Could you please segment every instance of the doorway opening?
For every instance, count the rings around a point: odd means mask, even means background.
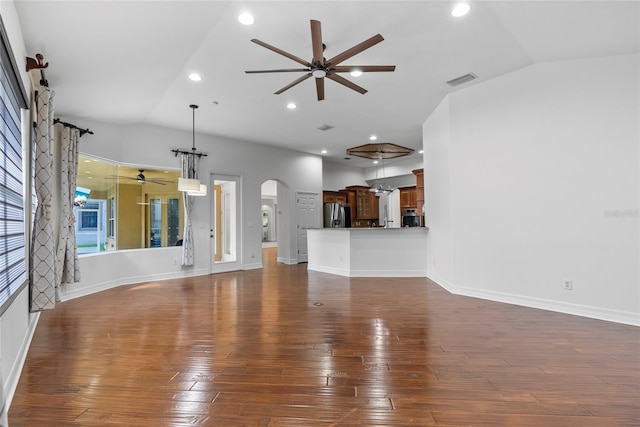
[[[240,193],[240,176],[213,174],[212,179],[213,194],[211,212],[211,227],[210,231],[211,243],[211,273],[240,270],[241,262],[239,255],[240,251],[239,225],[240,221],[240,211],[239,207]]]
[[[278,202],[277,181],[273,180],[267,180],[261,184],[261,208],[262,230],[262,248],[277,247],[278,238],[277,233],[278,226],[277,221]]]

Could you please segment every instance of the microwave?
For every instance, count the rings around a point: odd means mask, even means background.
[[[410,215],[403,215],[402,218],[402,227],[420,227],[421,225],[421,218],[420,216]]]

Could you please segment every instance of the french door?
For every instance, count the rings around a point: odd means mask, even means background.
[[[145,247],[158,247],[175,246],[180,238],[179,235],[182,228],[182,210],[181,199],[177,196],[158,195],[148,194],[147,199],[146,232],[146,242]]]

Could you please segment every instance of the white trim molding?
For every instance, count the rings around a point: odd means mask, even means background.
[[[562,313],[635,326],[640,326],[640,313],[635,313],[570,303],[565,302],[493,291],[459,286],[457,286],[433,274],[429,274],[428,278],[432,281],[452,294],[477,298],[527,307]]]

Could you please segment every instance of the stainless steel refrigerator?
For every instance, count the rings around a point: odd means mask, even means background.
[[[339,203],[324,203],[324,228],[351,228],[351,208],[349,204]]]

